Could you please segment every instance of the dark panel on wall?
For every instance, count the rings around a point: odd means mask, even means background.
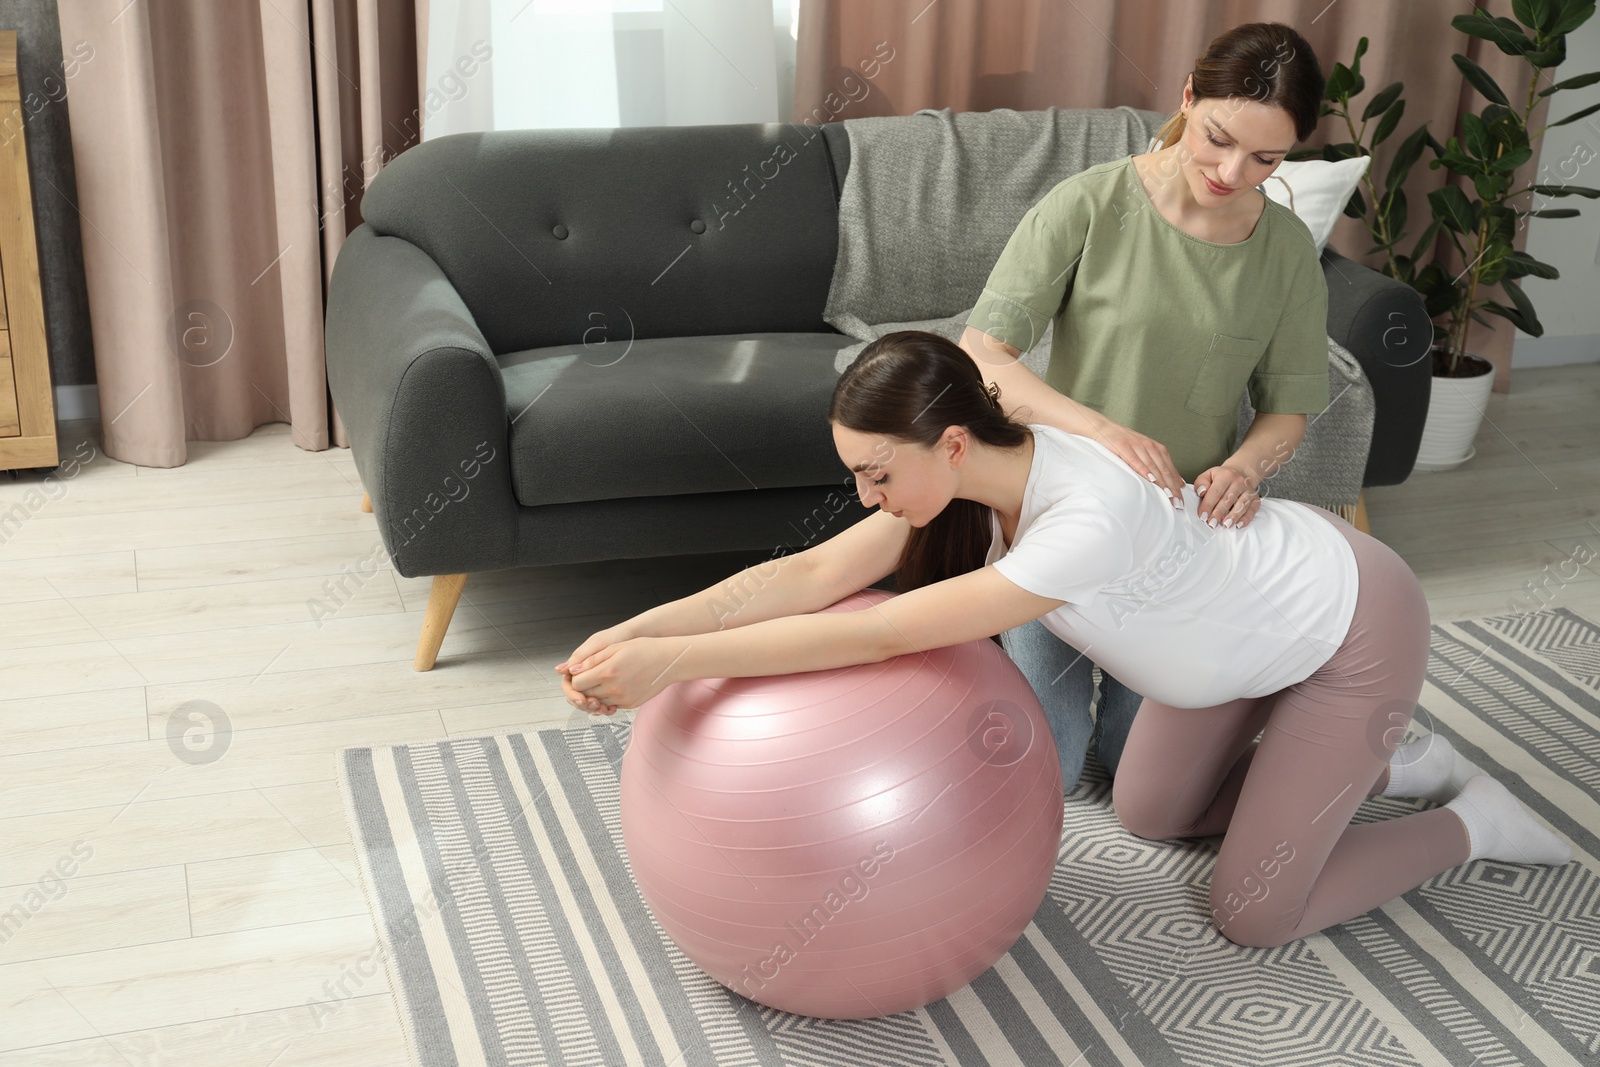
[[[79,222],[68,113],[71,78],[83,64],[94,61],[88,42],[68,42],[64,52],[55,0],[0,0],[0,29],[16,31],[22,105],[17,112],[0,116],[0,137],[10,137],[25,129],[39,256],[41,290],[45,314],[54,386],[93,384],[95,375]]]

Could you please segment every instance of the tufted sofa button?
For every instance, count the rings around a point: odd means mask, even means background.
[[[699,219],[695,219],[690,224],[691,231],[697,234],[704,233],[706,229],[706,225],[704,221]]]
[[[552,230],[553,235],[558,239],[563,240],[567,238],[569,231],[564,225],[558,224]]]

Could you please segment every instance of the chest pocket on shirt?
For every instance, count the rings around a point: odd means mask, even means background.
[[[1268,342],[1214,333],[1210,349],[1201,359],[1194,382],[1186,400],[1187,410],[1210,417],[1234,417],[1251,374],[1265,351]]]

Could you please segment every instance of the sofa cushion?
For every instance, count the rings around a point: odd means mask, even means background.
[[[843,337],[836,333],[762,333],[625,340],[594,335],[590,345],[547,347],[498,356],[506,391],[513,487],[520,505],[532,506],[597,500],[849,483],[849,471],[836,452],[826,415],[837,376],[832,362]]]
[[[580,342],[598,313],[620,321],[626,311],[639,338],[830,329],[820,318],[834,266],[838,226],[833,171],[826,139],[806,124],[728,124],[703,126],[504,130],[446,135],[414,146],[386,164],[363,195],[360,212],[376,233],[404,238],[431,256],[462,297],[492,350],[498,353]]]

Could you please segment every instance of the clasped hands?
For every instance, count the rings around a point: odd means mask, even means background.
[[[1199,517],[1213,528],[1240,528],[1248,524],[1259,511],[1260,498],[1255,491],[1255,484],[1245,471],[1235,466],[1224,464],[1207,469],[1196,477],[1194,484],[1201,499],[1198,511]],[[1124,460],[1130,467],[1163,490],[1175,506],[1181,507],[1182,491],[1185,481],[1173,465],[1167,448],[1158,441],[1121,426],[1111,425],[1093,438]]]
[[[670,666],[680,658],[685,647],[682,640],[639,636],[620,626],[597,632],[589,638],[566,660],[554,667],[560,676],[563,693],[569,704],[593,714],[612,715],[619,709],[637,708],[678,679],[669,673]]]

